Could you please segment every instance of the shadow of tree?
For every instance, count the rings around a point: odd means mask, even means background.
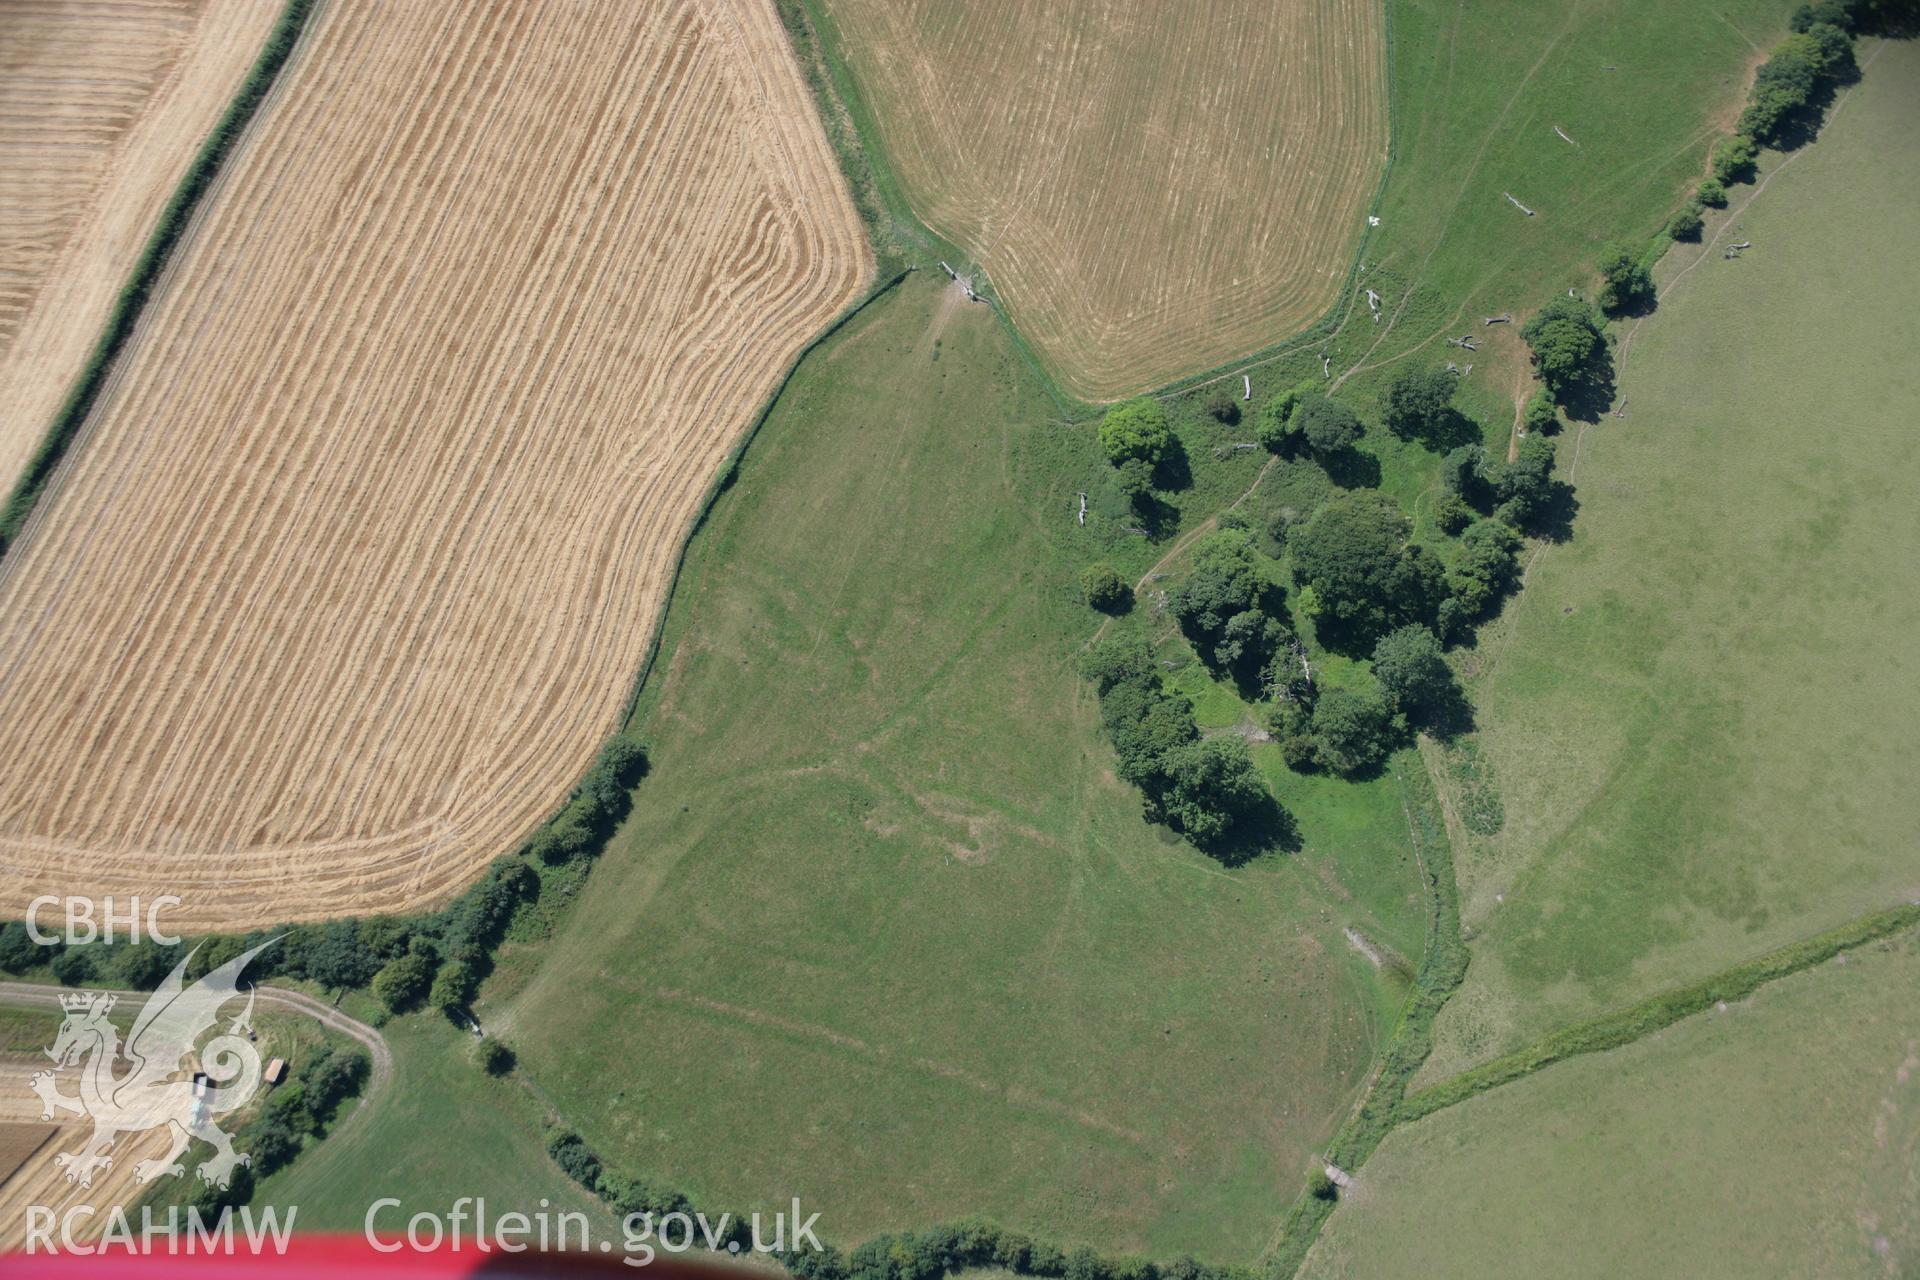
[[[1570,421],[1594,424],[1612,407],[1616,390],[1613,352],[1611,346],[1602,346],[1576,381],[1563,384],[1555,400]]]
[[[1272,795],[1266,795],[1248,811],[1241,814],[1226,834],[1220,839],[1195,846],[1227,868],[1238,867],[1269,853],[1297,853],[1303,846],[1297,824],[1292,815]]]
[[[1533,523],[1531,531],[1540,537],[1556,545],[1565,544],[1573,539],[1575,522],[1580,505],[1573,486],[1563,481],[1553,481],[1549,487],[1547,499]]]
[[[1474,707],[1456,683],[1434,704],[1423,708],[1416,722],[1417,726],[1444,742],[1448,742],[1475,729]]]
[[[1193,481],[1190,458],[1183,443],[1176,435],[1155,466],[1153,473],[1153,484],[1156,489],[1168,492],[1178,492],[1191,488]]]
[[[1344,489],[1377,488],[1382,481],[1382,470],[1378,458],[1372,454],[1350,446],[1320,458],[1321,465],[1334,484]]]

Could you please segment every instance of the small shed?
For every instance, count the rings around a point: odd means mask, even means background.
[[[284,1059],[276,1057],[270,1060],[263,1072],[263,1080],[269,1086],[276,1086],[284,1080],[286,1071],[286,1063]]]

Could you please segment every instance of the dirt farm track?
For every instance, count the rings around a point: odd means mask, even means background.
[[[112,305],[162,208],[249,70],[281,8],[277,0],[0,0],[0,493],[11,489],[97,341]]]
[[[187,928],[406,910],[444,899],[557,805],[616,723],[655,623],[679,546],[718,468],[799,348],[860,293],[872,271],[863,235],[770,0],[509,0],[480,7],[433,0],[324,0],[267,104],[225,169],[55,485],[0,569],[0,916],[15,916],[34,893],[178,893]]]

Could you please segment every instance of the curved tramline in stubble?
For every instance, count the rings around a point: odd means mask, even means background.
[[[233,159],[27,538],[9,552],[0,584],[0,912],[45,890],[100,897],[159,886],[183,899],[177,924],[187,929],[416,909],[447,898],[557,807],[620,717],[691,521],[723,462],[804,343],[859,295],[872,266],[862,232],[771,3],[505,4],[485,9],[336,0],[319,10],[272,100]]]

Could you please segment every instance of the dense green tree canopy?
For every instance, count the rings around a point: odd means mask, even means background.
[[[12,921],[0,928],[0,969],[13,973],[18,973],[48,958],[52,952],[44,952],[31,938],[22,922]]]
[[[1164,407],[1158,401],[1148,397],[1140,397],[1115,406],[1106,413],[1099,429],[1100,440],[1110,462],[1117,465],[1133,459],[1143,462],[1150,468],[1164,459],[1172,443],[1173,436]]]
[[[1522,541],[1510,526],[1498,520],[1481,520],[1470,526],[1462,536],[1459,552],[1448,575],[1448,585],[1468,618],[1480,616],[1505,589],[1513,575]]]
[[[1116,612],[1122,610],[1129,601],[1131,594],[1128,584],[1111,565],[1100,563],[1087,566],[1080,575],[1080,584],[1083,596],[1089,605],[1104,612]]]
[[[1439,639],[1425,626],[1411,625],[1394,630],[1381,638],[1373,653],[1373,671],[1394,706],[1408,713],[1440,708],[1455,692],[1453,672],[1446,662]]]
[[[1168,595],[1168,607],[1190,635],[1216,638],[1231,617],[1257,607],[1264,584],[1247,532],[1239,529],[1219,530],[1202,539],[1194,550],[1193,566],[1183,583]]]
[[[1653,295],[1653,285],[1650,272],[1642,263],[1634,245],[1626,241],[1613,241],[1602,250],[1597,262],[1603,278],[1599,304],[1608,312],[1616,312],[1636,306]]]
[[[307,976],[327,988],[345,990],[365,986],[380,966],[378,957],[362,945],[356,924],[350,920],[329,922],[308,948],[305,962]]]
[[[1170,751],[1164,759],[1165,786],[1159,802],[1165,815],[1195,843],[1204,846],[1221,842],[1244,819],[1252,816],[1271,799],[1252,761],[1245,741],[1231,734],[1193,742]]]
[[[1341,774],[1358,773],[1377,766],[1391,752],[1397,733],[1392,712],[1385,699],[1376,693],[1341,688],[1326,691],[1316,701],[1312,715],[1312,732],[1319,760],[1326,768]]]
[[[1818,24],[1828,24],[1844,30],[1851,30],[1852,16],[1847,5],[1839,0],[1821,0],[1821,2],[1800,5],[1790,16],[1789,25],[1794,32],[1803,32]]]
[[[96,976],[96,968],[89,950],[83,947],[69,947],[53,956],[50,966],[55,979],[66,986],[80,986]]]
[[[1443,368],[1421,368],[1405,366],[1389,380],[1382,398],[1383,420],[1388,429],[1403,439],[1433,439],[1440,436],[1451,410],[1459,376]]]
[[[1095,684],[1097,692],[1104,696],[1108,690],[1125,681],[1143,678],[1154,674],[1154,661],[1151,650],[1143,637],[1130,631],[1106,637],[1087,651],[1080,661],[1082,675]]]
[[[1547,434],[1557,430],[1559,426],[1558,412],[1550,395],[1542,388],[1530,398],[1524,412],[1523,427],[1525,432],[1532,435]]]
[[[1167,752],[1198,737],[1191,706],[1187,700],[1166,690],[1155,671],[1149,671],[1111,687],[1101,700],[1102,724],[1116,749],[1119,776],[1133,785],[1151,788]]]
[[[1574,297],[1554,297],[1523,325],[1521,335],[1529,346],[1533,365],[1549,389],[1558,397],[1588,374],[1602,347],[1600,325],[1591,308]]]
[[[1300,436],[1314,453],[1323,457],[1351,447],[1361,438],[1364,429],[1358,418],[1350,408],[1323,395],[1301,395],[1293,410],[1288,429]]]
[[[1777,141],[1783,126],[1813,99],[1824,81],[1853,67],[1852,42],[1844,28],[1834,23],[1810,20],[1804,28],[1782,41],[1756,73],[1747,104],[1736,125],[1740,134],[1760,142]]]
[[[435,963],[430,955],[417,951],[402,955],[390,961],[372,979],[372,992],[390,1011],[399,1012],[411,1007],[426,997],[434,977]]]
[[[1215,667],[1236,671],[1262,664],[1272,654],[1290,641],[1291,633],[1281,622],[1256,609],[1249,609],[1231,617],[1223,628],[1212,657]]]
[[[428,998],[431,1007],[442,1010],[452,1010],[464,1004],[469,997],[473,984],[471,972],[463,962],[451,959],[440,966],[430,986]]]
[[[1724,184],[1743,181],[1752,176],[1759,149],[1750,137],[1738,135],[1723,139],[1713,147],[1711,162],[1714,179]]]
[[[138,990],[154,990],[173,968],[177,960],[167,949],[149,940],[113,949],[112,976],[126,987]]]
[[[1428,621],[1444,593],[1442,566],[1422,548],[1408,545],[1410,522],[1394,501],[1377,492],[1362,490],[1336,495],[1309,520],[1291,529],[1288,539],[1295,581],[1311,589],[1319,617],[1347,631],[1355,641],[1364,641],[1403,621]]]

